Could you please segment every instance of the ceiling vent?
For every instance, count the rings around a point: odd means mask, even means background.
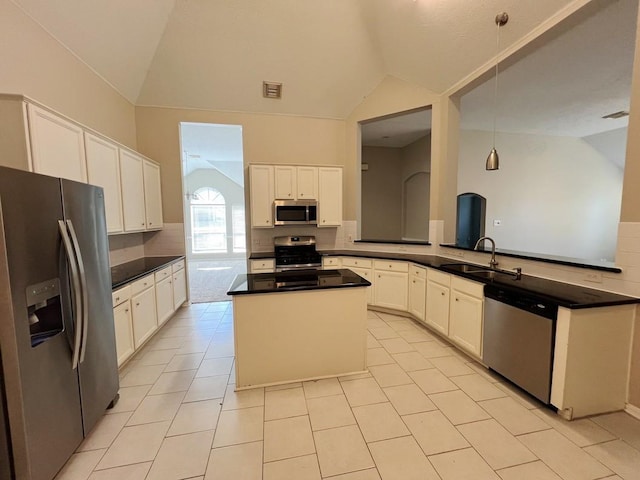
[[[616,119],[628,116],[630,112],[622,110],[617,112],[606,115],[601,118],[605,119]]]
[[[282,83],[266,82],[265,80],[263,83],[263,97],[277,99],[281,98],[282,92]]]

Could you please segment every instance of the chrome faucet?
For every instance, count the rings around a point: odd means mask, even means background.
[[[481,241],[485,240],[489,240],[491,242],[492,246],[491,254],[491,258],[489,262],[489,265],[491,269],[495,269],[497,267],[498,263],[495,258],[495,241],[490,237],[484,236],[479,238],[474,247],[474,250],[478,250],[478,247]]]

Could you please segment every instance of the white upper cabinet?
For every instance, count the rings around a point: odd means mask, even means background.
[[[107,228],[108,233],[118,233],[123,231],[123,222],[120,175],[119,150],[118,146],[104,139],[85,132],[85,142],[88,182],[104,188],[104,194]]]
[[[276,165],[274,169],[275,199],[282,200],[317,200],[318,196],[318,167],[306,166],[296,166]]]
[[[282,200],[293,200],[297,198],[296,166],[275,166],[274,169],[275,195],[275,199]]]
[[[270,165],[250,165],[250,200],[251,222],[252,227],[259,227],[268,228],[273,227],[273,212],[274,190],[274,167]]]
[[[146,220],[143,171],[143,159],[139,156],[126,150],[120,149],[120,159],[121,181],[123,207],[124,227],[124,232],[141,231],[146,228]]]
[[[296,170],[297,182],[296,181],[297,189],[297,198],[303,200],[318,200],[318,168],[316,167],[298,166]]]
[[[338,167],[318,167],[318,212],[318,227],[340,226],[342,223],[342,168]]]
[[[159,166],[147,160],[143,160],[144,195],[146,226],[147,230],[159,229],[163,227],[162,204],[160,167]]]
[[[70,122],[46,110],[29,103],[28,107],[28,117],[33,167],[33,171],[43,174],[83,182],[87,182],[83,130],[80,126]]]

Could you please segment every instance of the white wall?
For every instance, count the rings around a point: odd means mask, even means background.
[[[614,261],[620,212],[623,171],[608,160],[584,141],[578,138],[498,133],[496,145],[500,155],[500,170],[491,172],[485,171],[485,160],[492,143],[492,133],[479,131],[461,131],[458,176],[458,193],[474,192],[487,197],[486,235],[495,238],[498,248],[594,260]],[[501,220],[502,226],[493,226],[493,220]]]

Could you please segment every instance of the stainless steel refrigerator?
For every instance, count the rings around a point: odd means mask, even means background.
[[[0,352],[6,404],[5,411],[9,426],[9,446],[12,476],[19,480],[51,480],[61,468],[109,406],[117,400],[119,384],[117,365],[103,193],[101,188],[62,179],[0,167]]]

